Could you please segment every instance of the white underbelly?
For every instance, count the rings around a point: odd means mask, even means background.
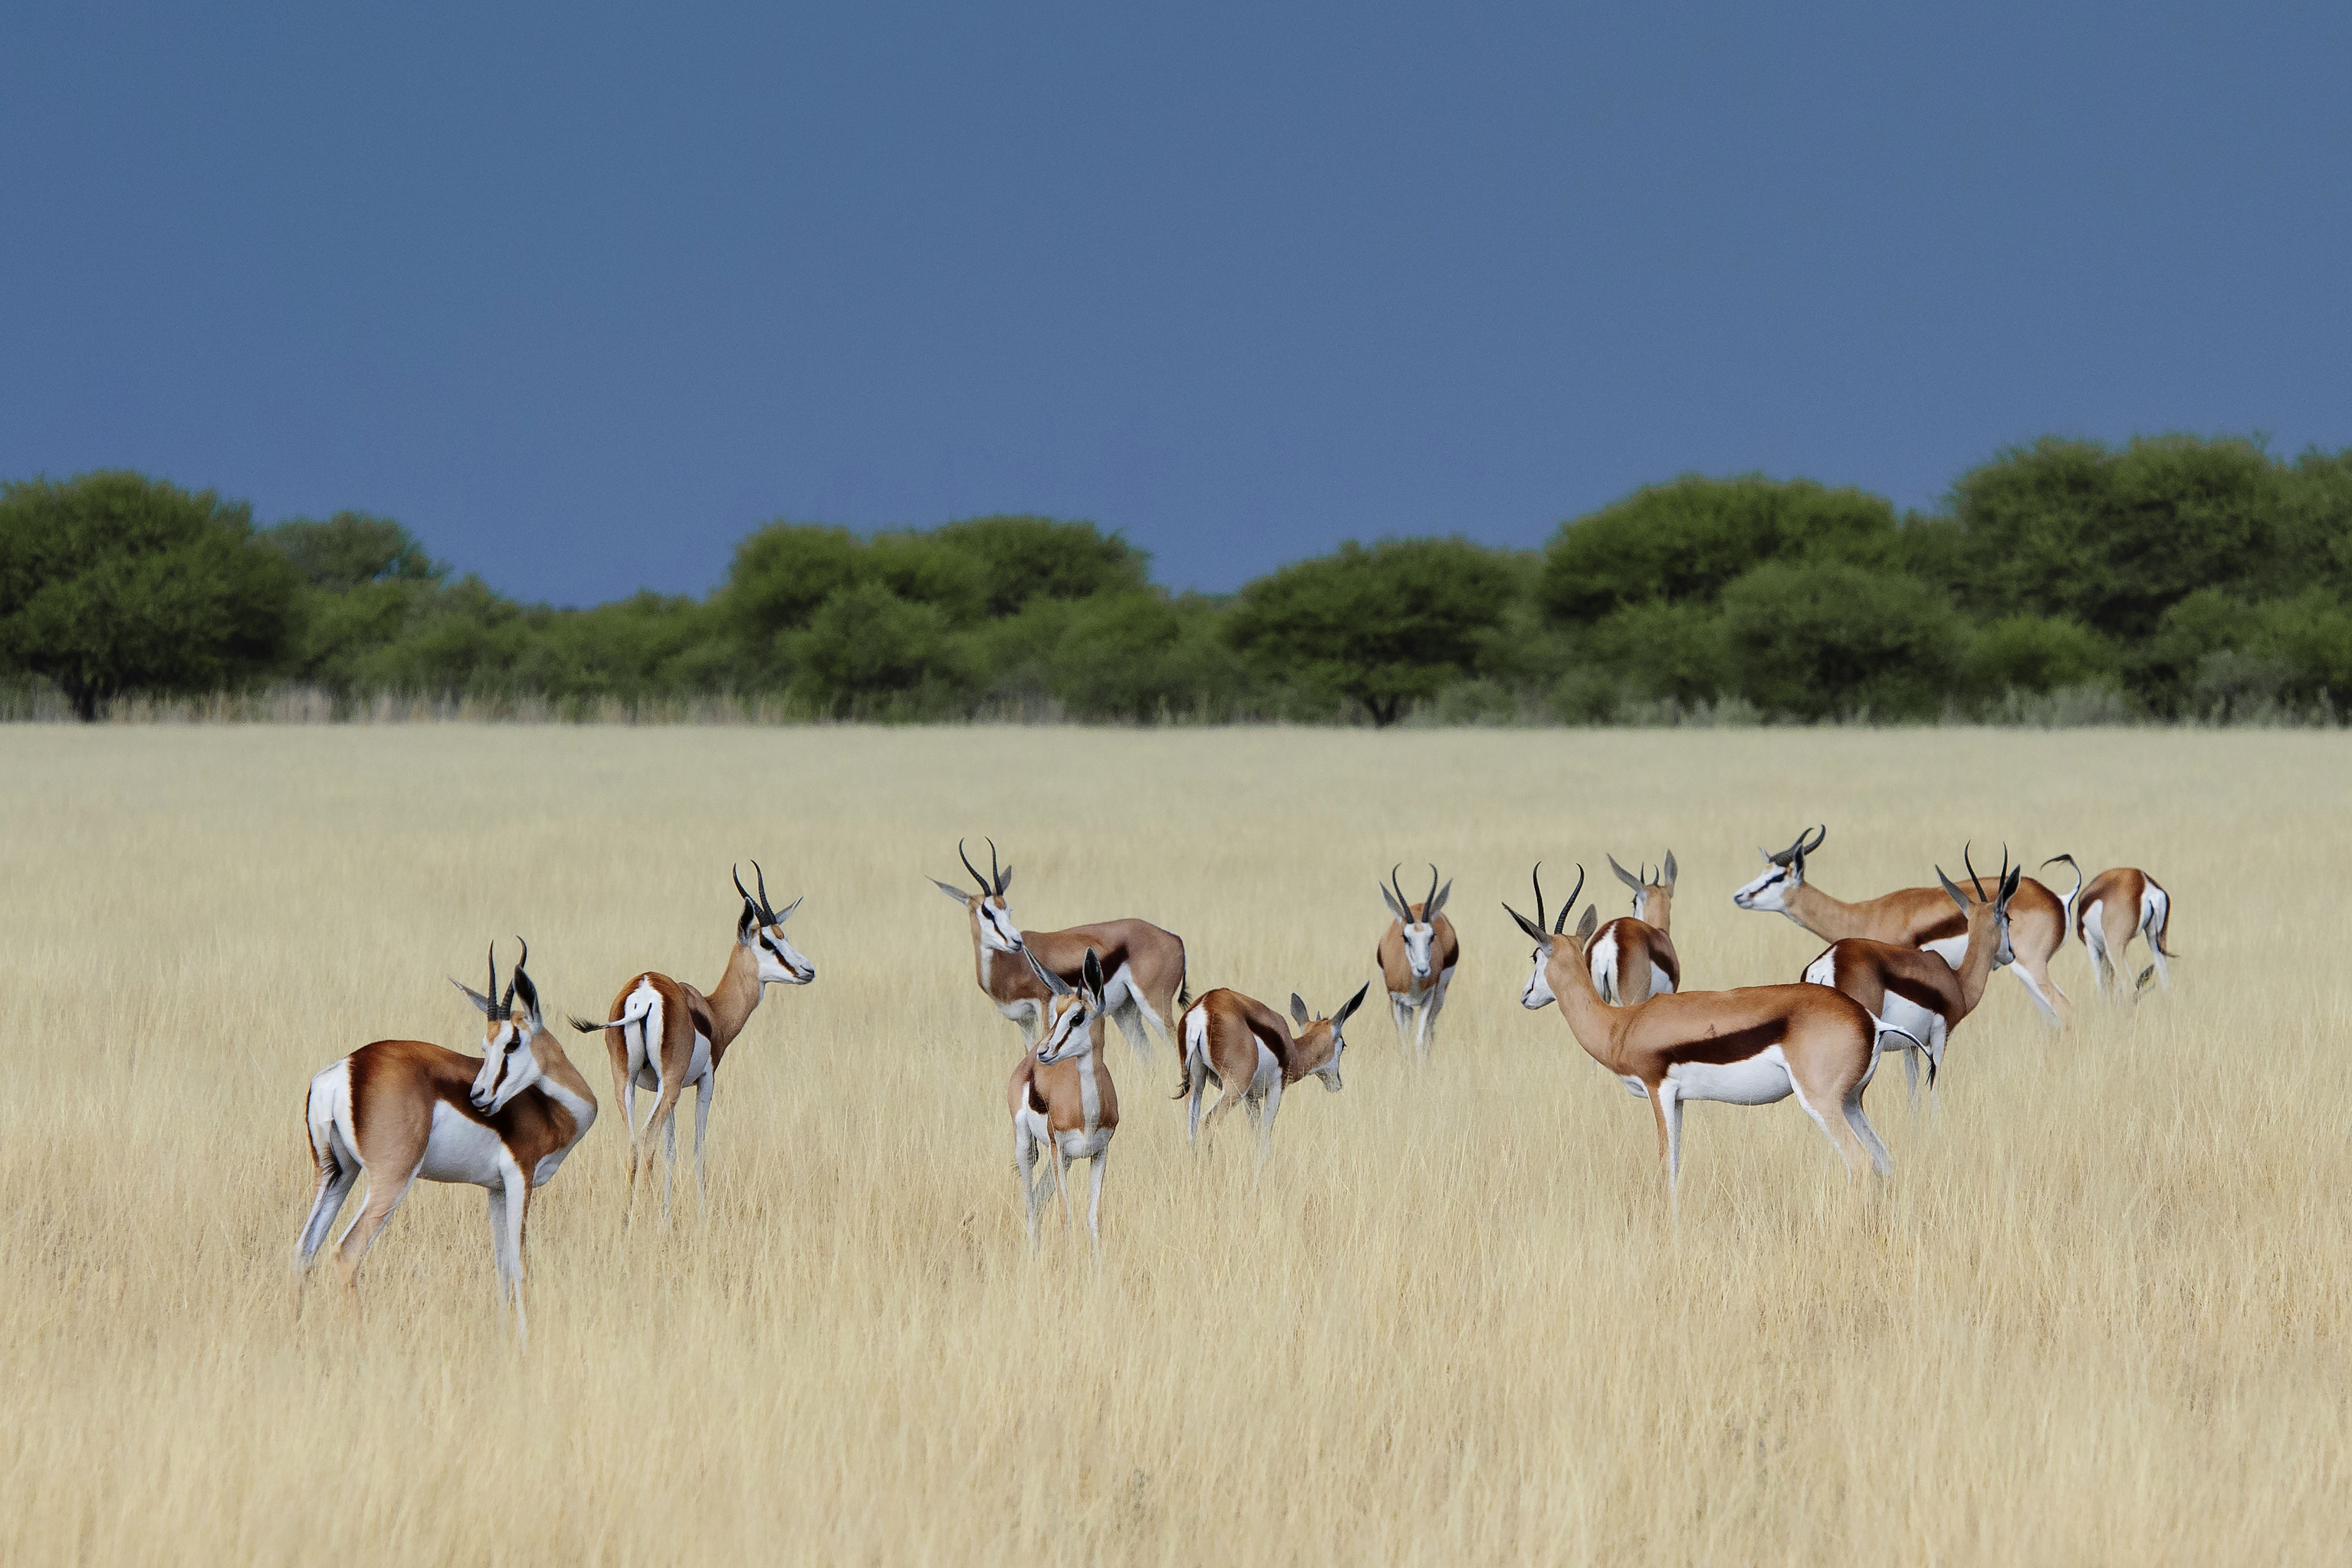
[[[1251,1093],[1262,1095],[1269,1091],[1281,1079],[1280,1062],[1261,1041],[1257,1046],[1258,1060],[1251,1087]]]
[[[1746,1105],[1769,1104],[1789,1096],[1793,1089],[1785,1058],[1780,1046],[1772,1046],[1755,1057],[1738,1062],[1719,1064],[1687,1062],[1675,1064],[1668,1069],[1667,1079],[1676,1086],[1678,1097]]]
[[[1066,1159],[1089,1159],[1102,1152],[1111,1140],[1114,1129],[1097,1128],[1091,1132],[1079,1129],[1073,1129],[1061,1133],[1057,1146]]]
[[[2104,952],[2106,945],[2103,921],[2104,900],[2093,901],[2085,907],[2083,917],[2083,934],[2086,946],[2095,952]]]
[[[1654,962],[1652,965],[1652,995],[1675,994],[1676,988],[1675,983],[1664,968]]]
[[[1942,1020],[1930,1010],[1891,992],[1884,999],[1880,1016],[1885,1023],[1906,1033],[1910,1038],[1898,1034],[1881,1035],[1880,1049],[1909,1049],[1915,1040],[1921,1046],[1931,1046]]]
[[[447,1103],[436,1101],[425,1153],[418,1173],[425,1180],[489,1186],[503,1184],[508,1159],[502,1141],[492,1129],[464,1115]]]
[[[1968,945],[1967,935],[1963,934],[1920,944],[1920,951],[1930,952],[1942,959],[1953,968],[1958,969]]]

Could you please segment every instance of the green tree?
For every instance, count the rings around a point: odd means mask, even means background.
[[[1965,626],[1948,603],[1930,586],[1903,574],[1872,571],[1847,563],[1774,562],[1757,567],[1727,588],[1722,597],[1722,629],[1731,680],[1737,692],[1765,710],[1814,721],[1864,710],[1881,719],[1932,714],[1952,690]]]
[[[292,518],[263,531],[260,537],[285,552],[312,588],[339,593],[378,582],[435,582],[446,575],[446,567],[433,561],[411,533],[394,520],[343,510],[324,521]]]
[[[256,541],[249,508],[126,471],[100,471],[62,482],[37,480],[0,487],[0,649],[19,667],[54,680],[83,720],[95,720],[101,703],[127,690],[203,692],[267,671],[287,645],[301,578],[286,555]]]
[[[949,524],[921,536],[968,558],[981,569],[985,615],[993,618],[1013,615],[1035,597],[1073,600],[1147,588],[1149,556],[1117,533],[1104,534],[1092,523],[1025,516],[992,516]]]
[[[2042,694],[2062,688],[2111,680],[2117,668],[2114,652],[2104,638],[2072,620],[2017,614],[1980,627],[1969,640],[1960,670],[1963,686],[1981,697],[1998,697],[2011,689]]]
[[[1350,540],[1334,555],[1295,563],[1247,584],[1223,618],[1228,643],[1262,679],[1345,697],[1363,705],[1379,726],[1392,723],[1407,701],[1431,697],[1467,670],[1478,656],[1480,637],[1504,624],[1517,576],[1500,555],[1457,539],[1383,540],[1368,549]]]
[[[1896,526],[1891,503],[1857,489],[1830,489],[1809,480],[1777,482],[1757,475],[1720,480],[1687,475],[1670,484],[1647,487],[1597,513],[1563,524],[1547,549],[1538,595],[1544,612],[1555,624],[1583,625],[1629,605],[1697,599],[1711,602],[1733,579],[1766,562],[1789,558],[1882,562],[1894,547]]]

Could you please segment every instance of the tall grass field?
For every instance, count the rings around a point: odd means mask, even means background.
[[[57,1563],[2332,1563],[2352,1552],[2352,1017],[2346,978],[2352,745],[2338,733],[1975,731],[1423,731],[32,726],[2,732],[0,1195],[1,1562]],[[1866,1100],[1894,1174],[1854,1184],[1798,1104],[1691,1108],[1678,1220],[1670,1215],[1650,1112],[1579,1048],[1556,1009],[1522,1010],[1529,946],[1507,918],[1539,858],[1555,899],[1582,862],[1605,915],[1629,902],[1602,860],[1679,859],[1674,931],[1689,990],[1794,981],[1821,942],[1728,896],[1801,827],[1822,822],[1814,885],[1855,899],[2012,856],[2146,868],[2173,893],[2174,990],[2103,1003],[2072,937],[2052,964],[2078,1015],[2058,1034],[2002,974],[1950,1046],[1937,1114],[1909,1105],[1891,1058]],[[299,1303],[291,1246],[313,1192],[301,1108],[310,1075],[370,1039],[414,1037],[478,1052],[481,1024],[446,977],[479,985],[485,945],[524,934],[547,1011],[596,1016],[639,969],[715,983],[755,857],[819,977],[771,991],[723,1064],[702,1195],[683,1160],[668,1228],[646,1204],[623,1230],[626,1141],[599,1038],[562,1034],[604,1116],[531,1210],[527,1354],[497,1304],[483,1193],[421,1183],[371,1255],[351,1301],[323,1263]],[[1376,996],[1349,1026],[1342,1092],[1292,1091],[1262,1173],[1239,1118],[1202,1153],[1186,1147],[1171,1051],[1107,1047],[1123,1112],[1105,1186],[1101,1266],[1055,1209],[1035,1256],[1024,1237],[1003,1089],[1021,1040],[977,989],[967,921],[929,879],[960,879],[958,836],[1014,865],[1013,912],[1034,929],[1135,914],[1186,938],[1192,984],[1331,1009],[1370,976],[1391,865],[1418,898],[1432,860],[1450,878],[1464,956],[1429,1063],[1407,1062]]]

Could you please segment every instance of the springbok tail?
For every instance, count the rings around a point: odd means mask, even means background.
[[[1189,990],[1189,952],[1180,954],[1180,988],[1177,998],[1177,1006],[1180,1012],[1190,1007],[1192,999]]]
[[[2076,902],[2084,880],[2083,871],[2078,863],[2071,854],[2063,853],[2046,859],[2042,864],[2042,868],[2063,861],[2074,870],[2074,885],[2063,900],[2063,927],[2061,933],[2061,942],[2069,931],[2079,941],[2084,940],[2076,923]]]
[[[2168,942],[2169,906],[2168,895],[2158,890],[2154,898],[2144,900],[2140,930],[2148,942],[2168,959],[2179,956],[2176,951],[2169,948]]]
[[[1177,1028],[1177,1052],[1179,1059],[1180,1082],[1171,1099],[1181,1101],[1191,1094],[1193,1072],[1192,1063],[1205,1052],[1206,1013],[1192,1010],[1188,1003],[1187,1009],[1180,1017]]]
[[[591,1022],[572,1015],[569,1021],[577,1032],[591,1034],[612,1028],[622,1028],[631,1025],[643,1023],[657,1005],[657,998],[648,992],[641,991],[632,994],[619,1016],[606,1023]]]

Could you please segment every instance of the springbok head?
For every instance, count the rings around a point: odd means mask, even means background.
[[[1440,889],[1438,870],[1433,864],[1431,890],[1417,918],[1397,879],[1401,866],[1392,868],[1391,884],[1381,887],[1381,896],[1401,926],[1405,952],[1413,980],[1420,983],[1431,979],[1433,973],[1432,951],[1435,921],[1450,894],[1450,880]]]
[[[1087,948],[1083,961],[1080,987],[1074,987],[1024,950],[1023,954],[1049,993],[1045,1025],[1034,1055],[1039,1065],[1051,1065],[1074,1053],[1092,1048],[1095,1032],[1108,1011],[1104,994],[1104,974],[1094,949]]]
[[[2022,866],[2010,867],[2004,845],[2002,871],[1997,876],[1994,893],[1988,899],[1980,879],[1969,859],[1969,847],[1964,846],[1964,864],[1976,896],[1972,900],[1937,866],[1937,880],[1966,918],[1972,944],[1984,922],[1992,922],[1994,940],[1992,967],[1997,969],[2014,961],[2010,927],[2010,904],[2021,879]]]
[[[1537,909],[1536,919],[1532,921],[1507,904],[1503,906],[1524,932],[1536,942],[1531,976],[1522,996],[1522,1006],[1536,1011],[1554,1002],[1558,996],[1548,973],[1550,963],[1565,940],[1564,924],[1585,884],[1585,870],[1580,864],[1578,883],[1561,905],[1549,931],[1544,927],[1545,901],[1540,886],[1538,862],[1532,874]],[[1584,944],[1590,941],[1598,924],[1597,911],[1588,906],[1573,939],[1576,947],[1566,955],[1582,968]]]
[[[1786,898],[1804,881],[1805,857],[1820,848],[1826,834],[1825,825],[1816,828],[1810,839],[1802,831],[1789,847],[1777,853],[1759,848],[1768,864],[1768,870],[1734,892],[1733,900],[1739,909],[1754,911],[1790,913]]]
[[[740,871],[730,868],[736,887],[744,902],[738,927],[738,943],[754,951],[761,983],[805,985],[815,979],[815,966],[786,939],[782,926],[799,908],[803,899],[796,899],[780,913],[772,908],[765,890],[763,871],[754,860],[758,891],[756,899],[740,882]]]
[[[1369,982],[1330,1017],[1313,1016],[1298,994],[1292,994],[1289,1004],[1298,1059],[1307,1071],[1320,1077],[1328,1092],[1342,1089],[1341,1058],[1346,1047],[1342,1032],[1345,1023],[1361,1006],[1369,993]]]
[[[947,896],[968,908],[979,941],[987,949],[1010,954],[1024,952],[1021,934],[1009,914],[1004,896],[1013,876],[1013,868],[998,866],[997,850],[991,837],[992,874],[983,878],[965,853],[962,841],[959,840],[959,856],[978,886],[978,892],[968,891],[958,885],[933,879],[935,884]]]
[[[484,1060],[469,1090],[469,1100],[480,1114],[494,1115],[544,1075],[534,1045],[544,1029],[537,990],[526,973],[528,945],[519,937],[523,948],[502,998],[499,997],[494,940],[488,952],[488,994],[478,993],[456,980],[452,981],[485,1016]]]
[[[1644,865],[1638,873],[1630,871],[1608,857],[1610,866],[1616,877],[1633,890],[1632,910],[1635,918],[1664,929],[1670,916],[1670,904],[1677,875],[1675,856],[1669,849],[1659,870],[1654,876]]]

